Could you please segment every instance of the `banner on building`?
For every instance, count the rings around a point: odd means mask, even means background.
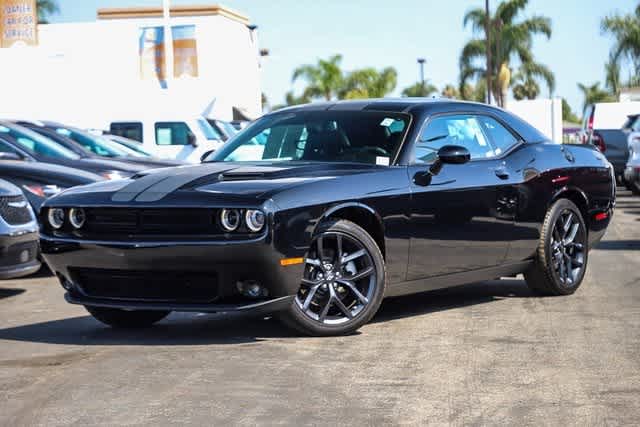
[[[162,82],[166,81],[166,65],[165,46],[164,27],[160,26],[154,27],[144,27],[140,29],[139,42],[140,70],[140,75],[142,79],[149,79],[158,80]]]
[[[198,63],[196,39],[195,29],[195,25],[184,25],[182,26],[173,26],[172,29],[174,68],[173,72],[175,78],[188,77],[198,77]]]
[[[0,47],[11,47],[15,45],[37,45],[37,15],[36,0],[0,0],[0,28],[1,32],[0,37]]]

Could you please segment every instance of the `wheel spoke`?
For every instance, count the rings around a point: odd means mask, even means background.
[[[563,230],[566,236],[571,226],[573,218],[573,213],[570,212],[568,213],[563,225]]]
[[[576,250],[580,250],[580,251],[584,248],[583,244],[574,242],[573,242],[569,244],[569,247],[573,247]]]
[[[575,268],[582,267],[584,264],[583,260],[578,258],[572,258],[572,266]]]
[[[341,279],[338,282],[348,287],[355,296],[359,299],[362,304],[368,304],[368,300],[358,289],[352,281]]]
[[[305,259],[305,263],[318,267],[321,267],[322,265],[321,261],[317,259],[307,258]]]
[[[317,281],[312,280],[304,278],[302,278],[301,281],[301,283],[311,287],[316,286],[320,283]]]
[[[372,267],[368,267],[360,272],[359,272],[354,275],[345,278],[348,280],[355,282],[369,276],[373,274],[374,270]]]
[[[351,312],[344,304],[340,299],[339,297],[335,296],[333,299],[336,305],[349,319],[353,319],[353,315]]]
[[[324,261],[324,248],[323,244],[324,244],[323,240],[324,240],[322,236],[318,236],[317,241],[318,258],[321,262]]]
[[[342,245],[342,237],[339,233],[337,236],[336,234],[336,247],[337,251],[336,260],[336,266],[340,266],[343,252]]]
[[[366,254],[366,250],[362,249],[348,255],[341,260],[341,264],[343,265],[360,257]]]
[[[324,323],[325,320],[328,312],[330,308],[333,298],[333,296],[330,296],[327,300],[327,301],[320,314],[319,317],[320,322]]]
[[[315,295],[317,290],[320,286],[320,284],[313,286],[309,291],[307,296],[303,304],[302,308],[303,310],[307,310]]]
[[[578,232],[580,225],[579,223],[574,223],[571,227],[568,233],[563,242],[564,245],[567,245],[573,242]]]

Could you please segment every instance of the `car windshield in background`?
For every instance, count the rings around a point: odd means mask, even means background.
[[[24,149],[28,152],[43,156],[54,158],[71,159],[79,159],[80,156],[55,142],[37,133],[25,128],[14,126],[9,127],[0,124],[0,134],[6,134],[13,139]]]
[[[209,140],[222,140],[222,136],[204,119],[198,119],[197,122],[206,139]]]
[[[229,137],[229,138],[235,135],[239,132],[231,123],[219,120],[216,120],[215,123],[225,132],[226,132]]]
[[[255,122],[222,148],[211,155],[206,161],[245,161],[250,162],[263,161],[267,162],[286,161],[352,162],[385,165],[389,166],[409,125],[409,115],[385,112],[345,111],[313,111],[314,112],[283,113],[265,117]]]
[[[76,142],[89,151],[100,156],[109,157],[124,157],[134,155],[133,150],[127,149],[114,142],[102,137],[81,132],[71,128],[58,127],[54,129],[56,132],[69,138]]]

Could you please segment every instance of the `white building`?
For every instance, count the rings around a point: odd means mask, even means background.
[[[171,8],[170,34],[177,39],[186,36],[187,44],[175,45],[174,53],[178,77],[169,74],[162,85],[153,67],[153,53],[146,48],[154,44],[146,38],[164,34],[161,7],[99,9],[96,22],[38,25],[38,47],[19,47],[0,50],[0,117],[12,117],[59,120],[85,127],[102,127],[110,118],[157,114],[205,115],[230,120],[234,107],[256,117],[261,113],[260,58],[255,27],[250,26],[248,18],[237,12],[218,5],[204,6],[175,6]]]

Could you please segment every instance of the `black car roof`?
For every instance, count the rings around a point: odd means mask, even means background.
[[[440,113],[454,112],[467,113],[484,113],[496,116],[509,125],[524,141],[533,142],[540,142],[550,140],[544,134],[516,115],[498,107],[482,103],[441,98],[408,98],[389,98],[319,102],[289,107],[276,111],[271,114],[311,111],[382,111],[428,115]]]

